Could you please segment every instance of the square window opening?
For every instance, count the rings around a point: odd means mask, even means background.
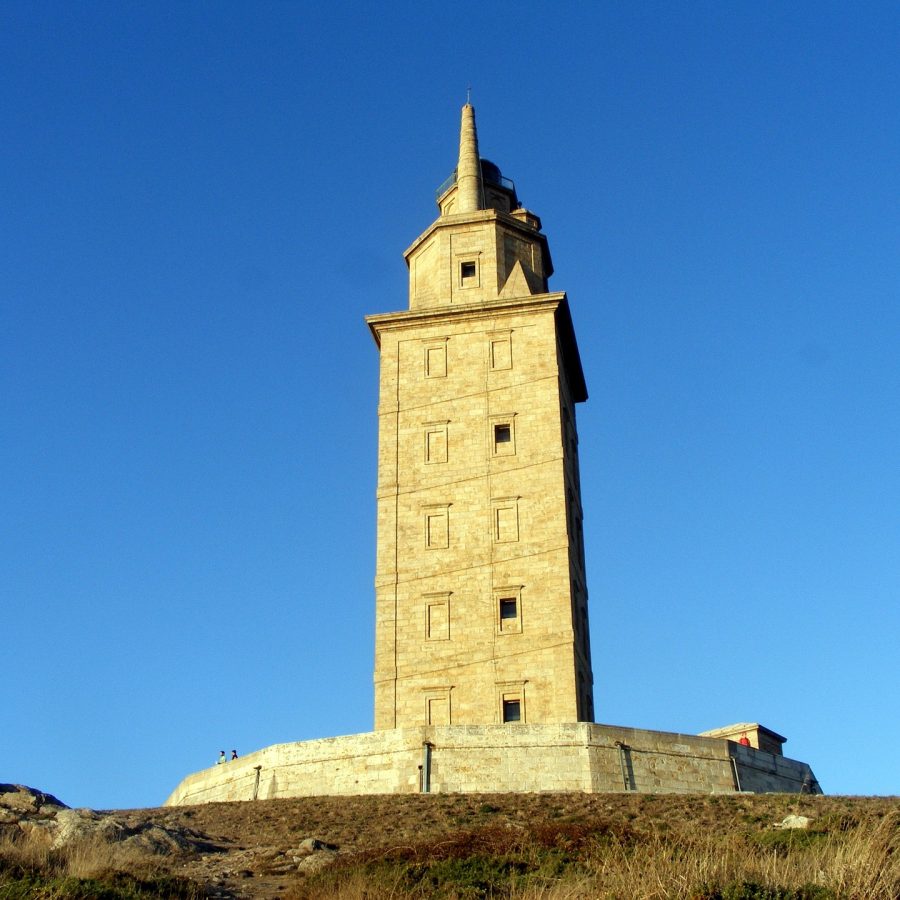
[[[521,721],[521,703],[519,699],[503,699],[503,722],[517,722]]]
[[[508,424],[498,424],[494,426],[495,444],[502,444],[511,442],[512,437],[511,432],[511,426]]]
[[[501,622],[506,621],[514,621],[517,617],[518,613],[517,606],[517,600],[514,598],[504,598],[500,600],[500,616]]]
[[[460,275],[463,280],[475,277],[477,272],[476,263],[474,262],[461,262]]]

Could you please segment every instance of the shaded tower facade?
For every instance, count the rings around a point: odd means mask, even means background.
[[[463,106],[457,168],[438,192],[439,218],[404,252],[409,269],[409,310],[366,317],[380,352],[379,443],[377,500],[375,726],[377,730],[425,725],[594,721],[575,405],[588,398],[566,295],[547,291],[553,264],[539,218],[519,204],[515,188],[493,163],[480,159],[473,106]]]

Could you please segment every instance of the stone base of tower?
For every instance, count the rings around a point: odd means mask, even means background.
[[[242,800],[320,796],[405,793],[578,792],[782,792],[822,792],[808,764],[725,739],[584,723],[547,725],[423,726],[276,745],[187,776],[165,802],[168,806]]]

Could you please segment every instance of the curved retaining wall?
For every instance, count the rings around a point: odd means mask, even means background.
[[[187,776],[166,801],[166,805],[305,796],[410,793],[422,791],[478,793],[564,791],[597,792],[635,791],[640,792],[783,792],[820,791],[809,765],[722,739],[584,723],[546,725],[425,726],[274,745],[241,758]]]

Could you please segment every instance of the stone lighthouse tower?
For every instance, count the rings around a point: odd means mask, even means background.
[[[439,216],[404,253],[409,269],[409,309],[366,318],[380,351],[379,448],[377,506],[375,729],[379,730],[424,725],[483,725],[507,722],[542,724],[594,720],[575,407],[587,394],[566,295],[547,291],[552,264],[539,217],[520,205],[514,185],[479,154],[474,108],[463,106],[457,169],[438,191]]]
[[[696,736],[594,723],[575,407],[587,394],[566,295],[547,289],[553,266],[538,216],[520,205],[514,184],[479,154],[473,107],[463,106],[457,167],[438,191],[439,217],[408,247],[409,309],[366,318],[380,352],[379,445],[377,499],[375,731],[271,746],[185,777],[166,805],[284,797],[424,792],[637,791],[643,792],[822,791],[808,765],[782,756],[783,737],[755,722],[745,721]]]

